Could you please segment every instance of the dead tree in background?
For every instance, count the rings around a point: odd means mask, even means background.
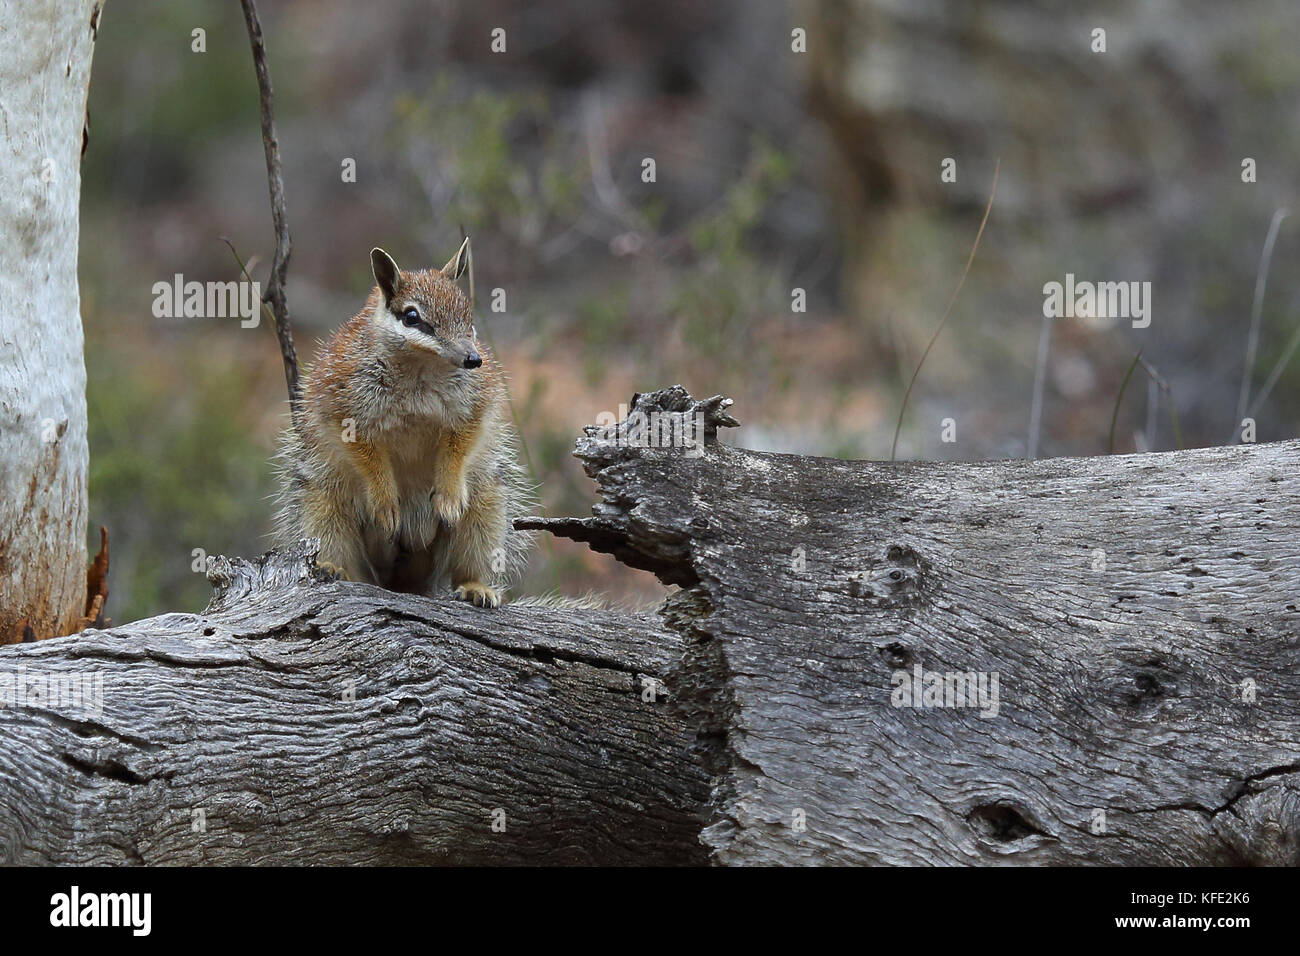
[[[5,266],[0,271],[0,644],[72,633],[97,616],[88,606],[86,546],[88,458],[86,380],[77,268],[81,155],[84,143],[89,75],[101,6],[92,0],[48,4],[5,4],[0,46],[0,252]]]
[[[103,675],[102,713],[66,709],[52,699],[0,708],[0,860],[22,863],[125,862],[501,863],[1296,864],[1300,840],[1300,442],[1101,458],[961,464],[852,462],[753,452],[716,444],[715,429],[734,423],[724,402],[671,389],[636,397],[627,423],[588,431],[577,450],[601,492],[592,516],[524,522],[588,543],[678,586],[656,617],[514,605],[492,612],[325,579],[302,552],[215,565],[216,598],[204,615],[166,615],[122,628],[0,650],[0,678]],[[997,709],[896,706],[896,685],[919,669],[925,674],[998,675]],[[707,448],[645,447],[631,427],[649,417],[704,422]]]

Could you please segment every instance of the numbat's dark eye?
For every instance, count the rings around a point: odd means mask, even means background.
[[[416,308],[410,307],[405,310],[402,315],[403,324],[407,326],[414,326],[420,322],[420,314]]]

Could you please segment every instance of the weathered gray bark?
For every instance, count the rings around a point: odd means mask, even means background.
[[[1012,863],[1197,864],[1300,862],[1300,442],[1146,455],[972,464],[855,462],[773,455],[714,445],[697,459],[678,450],[634,447],[620,429],[589,429],[577,452],[601,490],[595,518],[534,522],[684,585],[667,620],[688,637],[687,653],[667,681],[677,703],[696,725],[717,781],[705,840],[716,863]],[[971,709],[893,707],[893,675],[925,671],[999,674],[1000,710],[987,719]],[[665,410],[727,425],[724,402],[696,403],[678,389],[639,397],[630,415]]]
[[[0,863],[160,864],[699,863],[706,857],[697,837],[708,780],[688,752],[691,738],[665,710],[664,695],[646,691],[681,646],[652,616],[528,607],[482,611],[454,601],[437,602],[324,579],[298,552],[252,564],[219,560],[211,574],[220,591],[206,614],[171,614],[119,628],[2,649],[0,672],[25,679],[102,674],[102,713],[53,701],[0,708]]]
[[[0,503],[0,644],[31,637],[40,638],[77,631],[86,606],[87,417],[82,333],[77,275],[80,169],[88,85],[99,4],[93,0],[38,2],[0,0],[0,263]]]
[[[631,428],[589,429],[578,450],[601,492],[592,518],[525,521],[586,542],[679,586],[659,619],[617,612],[511,606],[493,612],[321,580],[300,554],[216,565],[217,599],[205,615],[170,615],[112,630],[0,650],[0,675],[94,673],[104,674],[103,714],[71,713],[53,701],[0,709],[0,859],[22,862],[151,862],[1086,863],[1296,863],[1300,833],[1300,442],[1148,455],[983,464],[851,462],[756,453],[715,444],[730,403],[671,389],[635,398],[632,415],[703,421],[703,451],[639,446]],[[922,670],[998,675],[997,709],[894,706],[894,676]],[[669,693],[646,701],[644,677],[665,676]],[[506,832],[492,832],[493,810],[505,811]]]

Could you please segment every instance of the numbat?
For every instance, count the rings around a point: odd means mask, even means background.
[[[383,249],[372,249],[371,262],[376,285],[362,311],[336,331],[304,378],[301,402],[280,449],[283,485],[276,534],[283,545],[314,537],[320,540],[320,560],[345,577],[398,591],[433,595],[450,585],[457,597],[485,607],[498,607],[505,586],[523,563],[528,536],[513,532],[512,523],[532,500],[517,458],[503,373],[491,352],[477,344],[469,300],[456,283],[469,265],[469,239],[442,270],[403,272]]]

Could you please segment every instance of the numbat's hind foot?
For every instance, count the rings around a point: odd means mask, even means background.
[[[348,580],[346,573],[341,567],[330,562],[317,559],[316,563],[316,567],[327,574],[332,575],[335,580],[345,581]]]
[[[501,604],[501,597],[496,590],[479,582],[473,581],[461,585],[456,588],[454,594],[457,599],[467,601],[478,607],[485,607],[496,608]]]

